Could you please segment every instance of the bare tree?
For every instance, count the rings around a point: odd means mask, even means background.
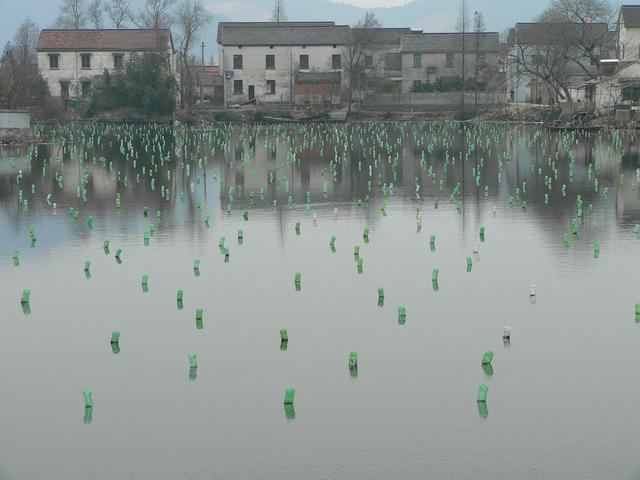
[[[475,107],[476,113],[478,106],[479,73],[481,66],[480,39],[481,35],[486,29],[484,17],[482,13],[477,10],[474,14],[474,28],[473,28],[475,35],[475,60],[474,64],[475,70],[475,93],[474,97],[475,103]]]
[[[46,83],[38,73],[37,64],[37,52],[36,48],[39,32],[37,25],[32,20],[28,19],[17,28],[13,43],[8,43],[0,56],[0,108],[16,108],[28,106],[36,106],[43,107],[45,102],[48,98],[48,89]]]
[[[102,0],[91,0],[87,7],[87,14],[89,22],[95,29],[99,29],[103,28],[103,9]]]
[[[367,12],[364,17],[353,26],[350,33],[351,37],[348,45],[346,63],[347,63],[348,87],[348,111],[351,112],[354,91],[362,85],[366,74],[365,69],[365,62],[366,56],[370,53],[373,48],[375,32],[375,28],[380,28],[381,24],[373,12]]]
[[[40,31],[38,26],[31,19],[27,19],[19,26],[14,36],[13,51],[19,63],[24,66],[37,63],[37,43]]]
[[[174,17],[171,13],[172,8],[176,5],[177,0],[145,0],[144,6],[139,11],[133,22],[140,28],[155,29],[169,28],[174,22]]]
[[[59,7],[60,13],[56,23],[57,27],[64,28],[80,29],[86,27],[87,19],[87,14],[85,6],[85,0],[62,0]]]
[[[595,23],[606,23],[610,24],[614,18],[612,4],[607,0],[552,0],[548,7],[539,18],[539,22],[552,23],[563,23],[561,22],[586,24]]]
[[[107,13],[109,17],[116,29],[120,29],[126,27],[127,20],[131,18],[132,14],[131,9],[131,0],[113,0],[107,4],[105,8]]]
[[[202,0],[185,0],[179,5],[176,16],[176,21],[180,34],[180,40],[178,53],[181,64],[181,78],[182,96],[183,102],[192,102],[194,98],[193,93],[193,80],[192,73],[188,66],[196,63],[190,61],[189,53],[191,48],[204,28],[211,24],[212,20],[212,16],[205,6]]]
[[[288,19],[284,7],[284,0],[275,0],[274,5],[272,16],[272,21],[276,23],[286,22]]]
[[[466,34],[469,30],[470,15],[468,9],[467,0],[460,0],[460,3],[457,22],[457,30],[461,33],[462,45],[462,58],[461,75],[462,79],[461,98],[461,116],[464,117],[465,111],[465,91],[466,69],[466,47],[465,42],[466,38]]]

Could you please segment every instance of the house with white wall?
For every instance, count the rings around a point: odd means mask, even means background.
[[[496,79],[499,68],[500,53],[499,34],[494,32],[483,32],[481,33],[464,33],[464,39],[461,33],[409,33],[402,36],[400,51],[402,55],[402,93],[410,93],[419,86],[426,83],[433,83],[440,79],[447,79],[462,78],[464,64],[464,76],[466,80],[475,78],[477,67],[479,83],[488,84]]]
[[[618,37],[618,58],[621,62],[640,61],[640,5],[623,5],[620,9],[617,25]]]
[[[219,64],[224,76],[226,106],[255,100],[261,103],[293,103],[297,101],[304,103],[333,103],[341,97],[341,91],[346,83],[346,57],[350,40],[350,27],[346,25],[337,25],[333,22],[219,22],[218,29]]]
[[[80,30],[68,29],[46,29],[41,31],[37,46],[38,70],[47,83],[52,96],[65,98],[90,96],[96,83],[100,81],[106,69],[110,73],[123,72],[131,55],[149,52],[159,52],[167,55],[170,68],[174,77],[178,80],[175,50],[170,30],[166,29],[151,30],[143,29],[84,29]]]
[[[548,104],[556,101],[556,92],[542,79],[553,69],[554,77],[561,79],[571,89],[571,85],[580,85],[598,75],[597,59],[608,58],[615,52],[615,35],[610,34],[607,23],[518,23],[509,31],[504,61],[509,94],[512,102],[522,102]],[[593,55],[587,55],[584,47],[590,48]]]

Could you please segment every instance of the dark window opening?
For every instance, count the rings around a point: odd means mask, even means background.
[[[337,70],[338,70],[342,68],[342,56],[339,54],[335,54],[337,55],[332,55],[332,69]]]
[[[300,64],[299,68],[302,70],[308,70],[309,68],[309,55],[300,55],[300,59],[299,64]]]
[[[243,56],[241,55],[234,55],[233,58],[233,67],[235,70],[239,70],[243,69]]]

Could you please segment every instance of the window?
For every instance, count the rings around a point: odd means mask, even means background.
[[[421,68],[422,66],[422,57],[420,53],[414,53],[413,56],[413,64],[414,68]]]
[[[334,54],[336,55],[332,55],[332,69],[337,70],[341,69],[342,67],[342,56],[339,54]]]
[[[369,69],[373,68],[373,56],[371,55],[366,55],[365,58],[365,68],[368,69]]]
[[[81,54],[81,65],[82,69],[90,69],[91,67],[91,54],[88,54],[84,53],[86,54]]]
[[[243,81],[241,80],[234,80],[233,85],[233,90],[234,94],[239,95],[243,94]]]
[[[276,84],[275,80],[267,80],[266,83],[266,91],[267,95],[275,95],[276,91]]]
[[[91,81],[86,80],[81,82],[81,92],[82,96],[87,96],[91,95],[92,86]]]
[[[243,69],[243,56],[241,55],[234,55],[233,58],[233,69],[235,70],[239,70]]]
[[[543,56],[539,54],[533,54],[531,57],[531,64],[535,66],[538,66],[543,64]]]
[[[478,53],[477,60],[478,65],[486,65],[487,61],[486,54],[484,53]]]
[[[59,54],[51,54],[49,55],[50,69],[58,69],[59,67]]]
[[[266,55],[266,69],[269,70],[274,70],[275,68],[275,55]]]
[[[447,68],[451,68],[454,67],[454,61],[455,57],[453,53],[447,53],[446,56],[446,66]]]
[[[299,62],[299,68],[302,70],[308,70],[309,68],[309,55],[300,55]]]
[[[113,68],[116,69],[122,69],[124,66],[124,54],[123,54],[117,53],[119,54],[113,54]]]

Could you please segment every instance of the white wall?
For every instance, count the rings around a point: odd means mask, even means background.
[[[30,129],[30,114],[26,112],[14,111],[0,110],[0,129]]]
[[[61,81],[66,81],[70,82],[69,93],[71,97],[77,97],[81,96],[81,80],[89,80],[93,81],[95,76],[99,76],[103,75],[105,69],[112,73],[115,71],[114,66],[114,53],[120,53],[124,54],[124,66],[125,65],[131,53],[120,51],[76,51],[46,52],[40,51],[38,54],[38,69],[43,78],[47,81],[51,95],[57,97],[61,96]],[[82,69],[81,56],[82,53],[91,53],[91,69]],[[59,58],[58,69],[50,69],[50,54],[59,54]],[[171,69],[177,81],[176,70],[177,72],[175,55],[171,54]]]
[[[452,68],[447,66],[447,53],[421,53],[421,68],[414,68],[414,53],[403,53],[402,58],[402,93],[410,93],[413,86],[414,81],[420,81],[423,83],[431,82],[443,77],[458,77],[462,76],[462,53],[455,51]],[[475,78],[475,68],[476,56],[474,52],[465,53],[465,77],[468,79]],[[498,54],[485,54],[486,66],[495,73],[498,66]],[[436,66],[437,72],[427,74],[427,66]],[[480,80],[484,78],[483,69],[481,69],[479,75]]]
[[[342,72],[344,82],[347,64],[346,49],[341,46],[324,45],[326,46],[275,46],[271,48],[267,46],[219,46],[220,71],[233,71],[233,77],[225,80],[226,99],[228,104],[238,103],[248,100],[249,85],[253,85],[255,89],[255,96],[261,103],[292,102],[292,89],[295,84],[295,75],[299,68],[299,61],[300,55],[309,55],[309,71],[329,72],[336,71]],[[334,54],[342,54],[342,70],[332,70],[332,58]],[[234,70],[233,64],[233,55],[243,55],[243,69]],[[276,80],[276,95],[267,95],[266,80]],[[266,70],[266,55],[275,55],[275,70]],[[239,95],[234,94],[234,80],[243,80],[243,93]]]

